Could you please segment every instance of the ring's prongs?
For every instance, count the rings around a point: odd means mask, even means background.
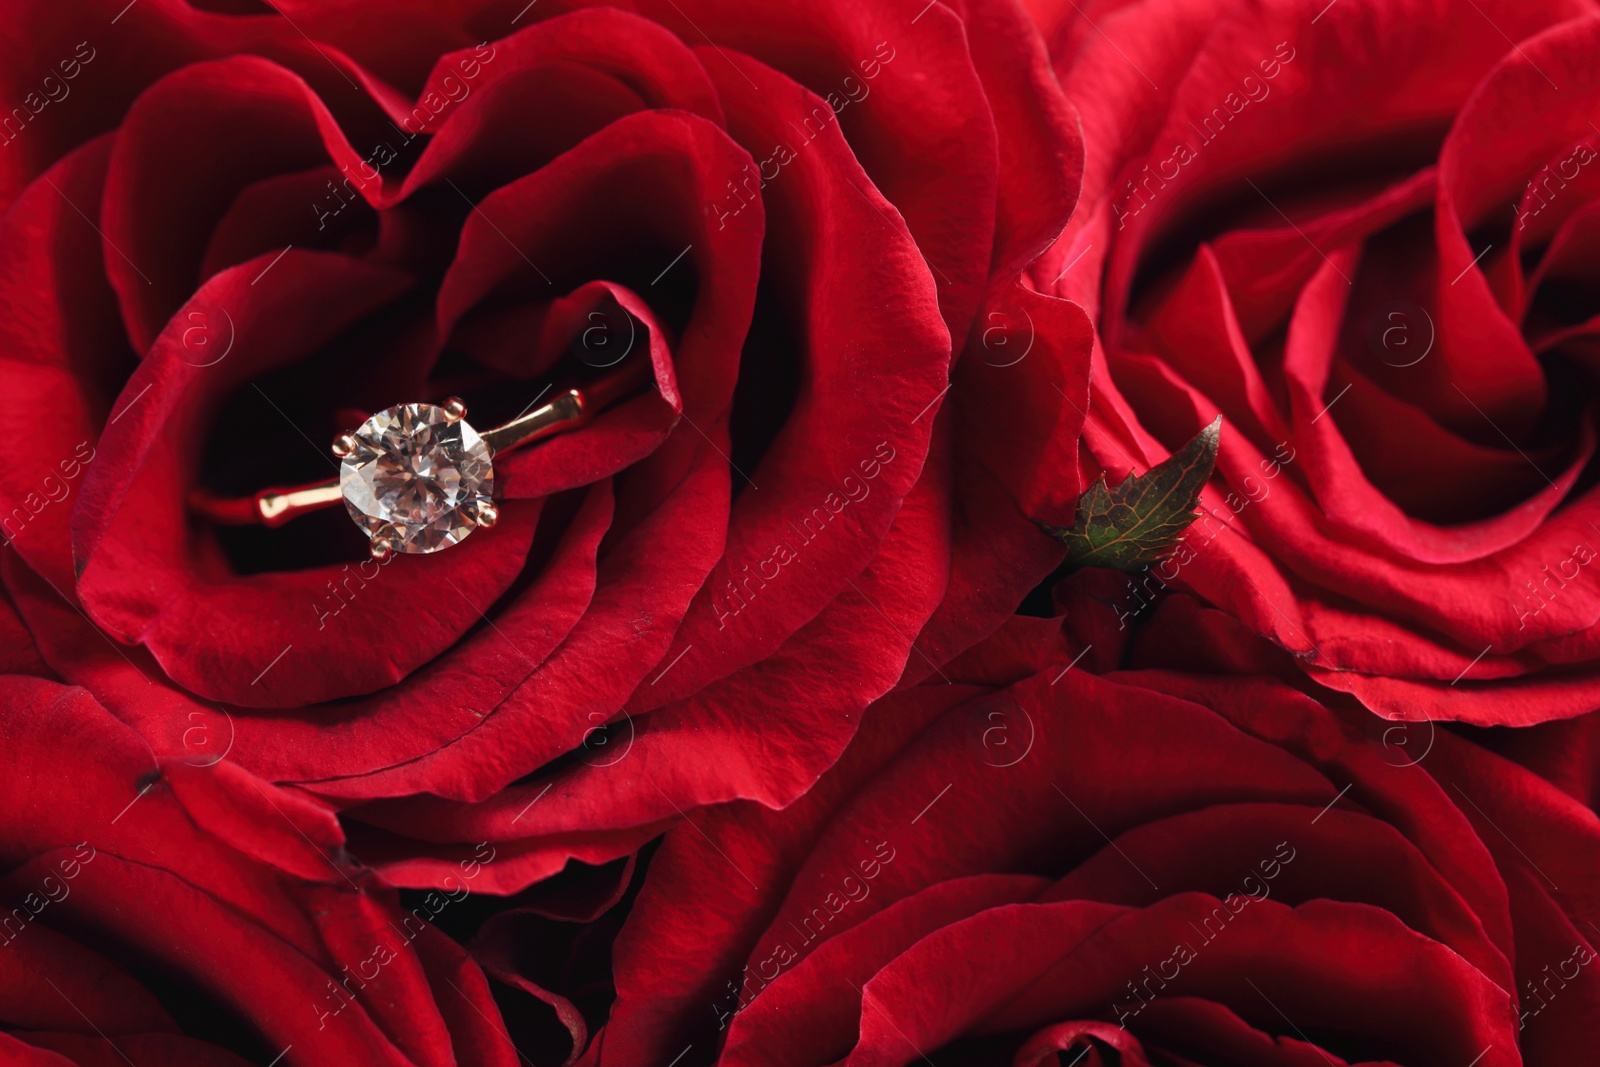
[[[393,544],[388,537],[379,535],[372,538],[370,544],[370,551],[372,559],[380,563],[388,560],[393,552]]]
[[[482,503],[477,510],[477,524],[484,529],[492,528],[498,521],[500,516],[497,508],[492,503]]]
[[[466,404],[458,397],[449,397],[442,406],[450,422],[456,422],[462,419],[467,412]]]
[[[344,433],[336,437],[331,447],[331,451],[335,457],[342,458],[347,457],[355,451],[358,443],[355,437],[349,433]]]

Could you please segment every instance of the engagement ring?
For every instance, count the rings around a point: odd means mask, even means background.
[[[395,552],[418,554],[435,552],[460,542],[477,528],[491,528],[500,517],[493,501],[495,457],[506,452],[585,425],[602,410],[637,393],[648,378],[649,360],[635,359],[625,371],[567,391],[500,426],[480,432],[466,421],[467,405],[453,396],[441,404],[403,403],[375,413],[354,430],[337,436],[331,450],[340,461],[339,477],[303,486],[267,488],[245,498],[224,498],[199,490],[189,496],[191,510],[219,524],[277,527],[301,515],[343,503],[352,519],[369,537],[372,558],[383,561]]]

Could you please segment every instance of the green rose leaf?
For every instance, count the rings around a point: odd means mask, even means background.
[[[1200,493],[1212,473],[1218,451],[1222,419],[1220,415],[1177,452],[1143,475],[1131,475],[1114,489],[1108,487],[1104,475],[1080,496],[1074,524],[1070,529],[1040,523],[1044,530],[1068,546],[1067,565],[1074,568],[1098,566],[1132,572],[1162,560],[1177,547],[1186,528],[1199,516],[1194,510]]]

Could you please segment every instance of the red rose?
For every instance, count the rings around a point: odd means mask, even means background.
[[[5,906],[0,915],[0,1062],[45,1067],[115,1063],[233,1065],[274,1062],[510,1067],[518,1062],[479,965],[431,923],[416,920],[376,876],[345,856],[338,822],[321,803],[260,781],[228,760],[209,766],[153,757],[141,737],[108,714],[85,691],[46,681],[11,677],[0,690],[4,719],[4,774],[0,774],[0,858]],[[214,1042],[242,1033],[232,1050]]]
[[[1022,289],[1017,275],[1066,223],[1081,161],[1075,123],[1032,25],[1013,4],[750,4],[676,0],[620,8],[569,3],[276,4],[279,14],[219,14],[176,0],[76,7],[17,4],[0,99],[34,101],[0,127],[1,415],[11,442],[0,476],[4,582],[45,671],[86,689],[166,758],[224,757],[271,782],[297,785],[342,809],[353,854],[400,886],[436,886],[483,840],[504,846],[484,886],[511,893],[577,859],[598,862],[629,854],[695,805],[739,798],[789,804],[839,756],[869,703],[995,628],[1061,556],[1028,517],[1070,518],[1077,431],[1086,405],[1088,322],[1075,306]],[[213,527],[186,506],[198,492],[229,495],[329,476],[328,442],[376,409],[462,393],[473,411],[522,410],[590,354],[645,363],[654,385],[586,427],[497,462],[500,525],[440,554],[367,562],[362,535],[335,510],[273,530]]]
[[[1042,1064],[1312,1063],[1566,1064],[1586,1056],[1600,1011],[1592,886],[1600,838],[1594,813],[1525,769],[1447,732],[1413,724],[1410,747],[1358,707],[1339,714],[1274,679],[1117,670],[1126,655],[1112,609],[1099,603],[1115,586],[1096,577],[1071,583],[1066,621],[1019,619],[928,682],[875,704],[847,754],[803,800],[778,813],[744,802],[703,812],[668,834],[615,949],[619,1000],[589,1062],[619,1065],[667,1062],[690,1046],[683,1064],[980,1063]]]
[[[1112,481],[1157,463],[1220,413],[1224,420],[1217,478],[1184,548],[1116,593],[1122,619],[1133,626],[1168,585],[1188,586],[1288,652],[1310,677],[1386,716],[1522,725],[1580,714],[1600,704],[1598,554],[1593,357],[1600,307],[1591,255],[1597,205],[1600,18],[1587,0],[1427,4],[1349,0],[1045,3],[1034,5],[1064,87],[1083,115],[1087,157],[1082,200],[1071,226],[1034,272],[1042,285],[1091,309],[1099,326],[1086,447]]]

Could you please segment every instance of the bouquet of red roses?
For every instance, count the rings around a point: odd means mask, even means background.
[[[1591,0],[623,0],[12,0],[0,79],[0,943],[0,1063],[32,1066],[759,1067],[840,1064],[1046,1067],[1553,1067],[1585,1062],[1600,1028],[1600,286],[1600,7]]]

